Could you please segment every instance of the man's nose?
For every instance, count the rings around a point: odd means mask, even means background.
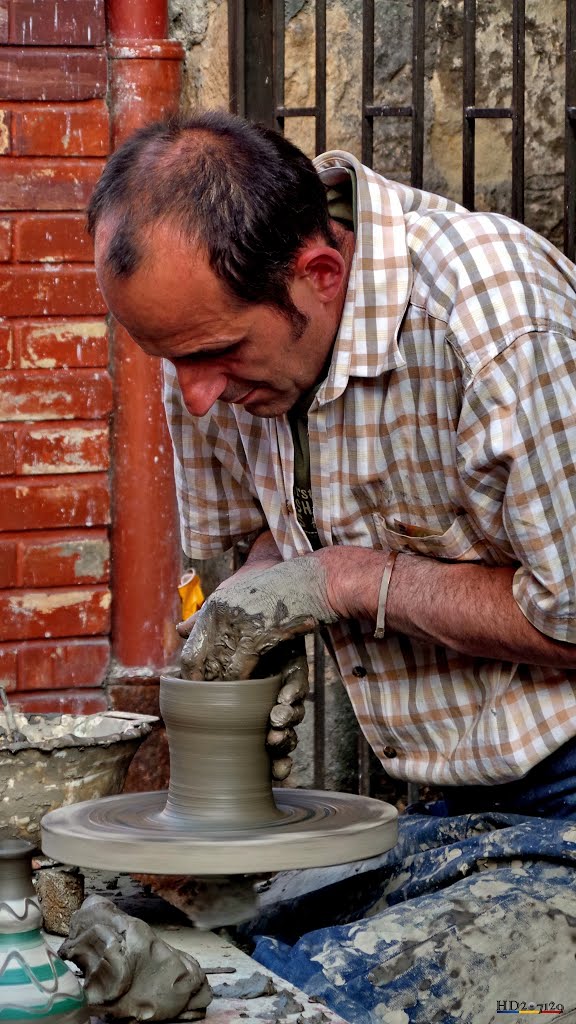
[[[227,381],[225,374],[218,370],[197,364],[189,365],[182,363],[176,363],[175,367],[184,402],[188,411],[194,416],[201,416],[208,412],[211,407],[226,389]]]

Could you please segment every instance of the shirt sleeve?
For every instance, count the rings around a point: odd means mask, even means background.
[[[543,328],[520,335],[476,376],[465,392],[459,434],[461,470],[474,511],[474,517],[487,536],[504,538],[505,553],[519,563],[513,582],[513,596],[524,615],[541,632],[557,640],[576,643],[576,341],[564,333]]]
[[[236,421],[228,406],[218,403],[204,417],[192,417],[185,408],[174,370],[170,363],[164,362],[164,401],[168,425],[174,452],[175,481],[179,512],[182,546],[188,556],[199,559],[208,558],[227,550],[244,537],[266,526],[266,520],[255,492]]]

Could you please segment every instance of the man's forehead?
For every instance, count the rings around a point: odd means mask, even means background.
[[[139,265],[177,253],[179,258],[191,264],[202,264],[209,266],[208,255],[198,241],[185,236],[174,220],[162,219],[143,224],[127,221],[119,214],[110,214],[98,223],[95,233],[95,245],[97,258],[104,262],[108,260],[115,241],[120,236],[131,244],[137,252]]]
[[[172,336],[184,332],[230,333],[231,323],[236,333],[237,321],[245,319],[246,307],[238,302],[218,278],[203,255],[178,239],[170,246],[170,234],[165,228],[151,236],[146,255],[133,272],[126,274],[115,273],[113,266],[107,259],[117,226],[110,222],[101,226],[101,234],[96,235],[97,267],[99,280],[104,296],[113,315],[139,340],[156,339],[162,336]]]

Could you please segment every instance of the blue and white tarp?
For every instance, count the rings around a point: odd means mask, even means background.
[[[418,815],[401,817],[399,844],[382,857],[338,868],[286,873],[277,876],[264,896],[261,916],[251,926],[256,959],[313,997],[317,997],[352,1024],[525,1024],[529,1020],[576,1022],[576,821],[524,817],[494,812],[441,818]]]

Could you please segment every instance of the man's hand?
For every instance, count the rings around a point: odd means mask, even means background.
[[[292,765],[290,754],[298,744],[294,727],[304,719],[304,702],[308,689],[308,666],[303,643],[293,639],[337,618],[326,596],[326,573],[318,559],[307,556],[270,567],[242,571],[228,580],[212,594],[193,618],[179,627],[180,633],[188,624],[191,631],[182,653],[182,677],[199,679],[248,679],[262,658],[267,662],[264,674],[282,673],[282,685],[271,713],[266,743],[272,762],[272,776],[277,781],[283,781],[289,775]],[[272,656],[279,646],[277,660]]]
[[[303,640],[299,639],[288,645],[282,645],[281,652],[277,649],[279,661],[278,669],[282,676],[282,685],[278,694],[276,703],[270,713],[269,721],[270,725],[266,741],[266,746],[272,761],[272,776],[275,781],[284,781],[288,776],[292,767],[292,759],[290,755],[297,745],[297,737],[295,728],[305,717],[305,701],[308,691],[308,663]]]
[[[249,678],[262,656],[268,653],[281,642],[315,630],[319,625],[332,623],[339,617],[328,600],[326,573],[320,560],[310,555],[277,564],[270,568],[257,569],[227,580],[225,586],[214,591],[194,618],[192,630],[182,652],[182,677],[192,679],[236,679]]]
[[[292,766],[291,754],[298,744],[295,726],[301,723],[305,716],[305,699],[309,691],[308,672],[308,663],[303,638],[298,638],[293,641],[281,644],[263,663],[262,670],[268,674],[281,673],[282,683],[276,703],[269,714],[269,728],[266,739],[266,747],[271,760],[272,776],[275,781],[284,781],[290,773]],[[178,625],[178,631],[183,638],[189,636],[199,613],[198,612]]]

